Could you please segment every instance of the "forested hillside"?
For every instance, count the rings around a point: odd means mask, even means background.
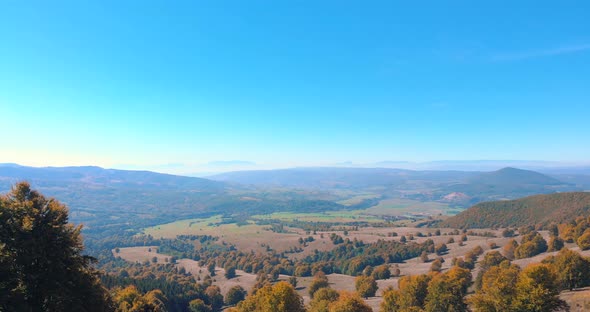
[[[590,192],[568,192],[566,193],[561,193],[541,195],[537,195],[515,200],[487,202],[481,203],[474,206],[461,213],[442,222],[441,226],[445,227],[462,228],[474,228],[497,227],[520,226],[540,224],[548,224],[554,222],[561,223],[570,222],[581,216],[586,216],[590,215]]]

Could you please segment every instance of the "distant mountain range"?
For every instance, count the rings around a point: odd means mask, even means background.
[[[419,171],[400,169],[378,168],[295,168],[290,169],[230,172],[209,177],[214,180],[267,187],[285,187],[311,189],[348,189],[372,191],[377,191],[389,196],[399,196],[427,200],[443,200],[448,201],[452,198],[456,199],[457,204],[466,205],[487,200],[516,198],[535,194],[579,190],[585,187],[572,183],[562,182],[556,178],[532,171],[513,168],[505,168],[490,172],[464,171]],[[452,192],[457,195],[449,197]]]
[[[84,223],[87,230],[94,231],[106,235],[110,229],[118,229],[125,226],[137,229],[147,225],[159,224],[185,218],[215,214],[266,213],[278,210],[286,211],[333,210],[347,208],[333,201],[324,199],[325,195],[317,192],[308,194],[280,190],[261,192],[251,187],[200,178],[181,176],[144,171],[105,169],[93,166],[75,167],[30,167],[13,164],[0,164],[0,193],[5,193],[17,182],[25,180],[46,195],[56,198],[69,206],[71,218],[77,223]]]
[[[590,215],[590,192],[568,192],[562,193],[537,195],[514,200],[487,202],[480,203],[441,223],[440,226],[458,228],[516,227],[525,225],[548,224],[553,222],[562,223],[573,221],[579,216],[586,216]]]
[[[206,214],[264,213],[281,210],[318,211],[365,208],[387,198],[403,198],[424,201],[439,201],[459,207],[468,207],[479,202],[500,199],[512,199],[530,195],[583,190],[590,175],[566,175],[566,183],[557,175],[550,176],[537,172],[513,168],[507,168],[490,172],[464,171],[420,171],[401,169],[379,168],[301,168],[275,170],[237,171],[212,176],[207,179],[141,171],[106,169],[91,166],[81,167],[47,167],[41,168],[22,166],[15,164],[0,164],[0,192],[8,191],[13,184],[26,179],[35,188],[68,204],[73,220],[102,231],[110,225],[120,223],[146,224]],[[363,200],[358,206],[346,207],[336,202],[360,195],[372,194],[371,200]]]
[[[78,184],[84,184],[90,187],[105,187],[138,188],[146,189],[153,188],[172,190],[190,189],[196,191],[218,191],[223,189],[226,185],[224,183],[201,178],[164,174],[148,171],[105,169],[94,166],[68,167],[32,167],[22,166],[15,164],[0,164],[0,189],[6,188],[6,186],[22,180],[27,180],[34,184],[45,187],[54,186],[58,186],[71,183]]]

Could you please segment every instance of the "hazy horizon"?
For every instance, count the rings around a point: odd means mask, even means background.
[[[169,174],[200,177],[205,177],[227,172],[259,170],[277,170],[301,168],[381,168],[415,170],[435,170],[445,171],[449,170],[466,171],[493,171],[507,167],[531,170],[552,170],[574,168],[586,169],[590,166],[590,162],[566,162],[535,160],[436,160],[423,162],[401,161],[383,161],[372,163],[337,162],[324,164],[284,165],[272,165],[240,160],[216,161],[199,164],[183,164],[179,163],[171,164],[147,165],[119,164],[103,166],[96,164],[67,164],[63,165],[41,164],[30,164],[15,162],[0,162],[0,165],[16,165],[42,168],[47,167],[61,167],[94,166],[110,169],[150,171]]]

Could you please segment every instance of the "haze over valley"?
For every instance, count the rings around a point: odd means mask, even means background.
[[[522,1],[515,2],[275,1],[118,1],[25,0],[0,2],[0,312],[527,312],[590,311],[590,92],[590,3]]]

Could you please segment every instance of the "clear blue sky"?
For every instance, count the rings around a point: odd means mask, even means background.
[[[346,161],[366,163],[384,160],[423,161],[445,159],[536,159],[566,161],[588,161],[590,157],[590,1],[509,1],[331,1],[6,1],[0,2],[0,161],[37,165],[157,166],[163,164],[197,164],[223,160],[246,160],[274,166],[322,165]]]

